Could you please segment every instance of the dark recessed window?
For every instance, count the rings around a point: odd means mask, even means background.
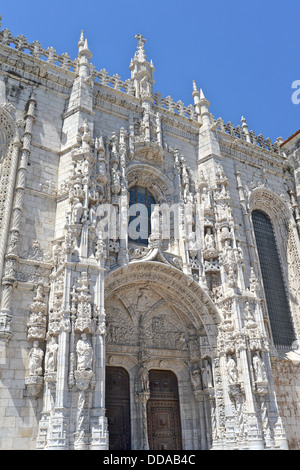
[[[262,276],[263,283],[266,299],[273,339],[276,346],[291,346],[295,337],[287,295],[284,282],[278,249],[276,243],[273,227],[270,218],[263,212],[255,209],[252,213],[252,218],[254,229]]]
[[[155,200],[152,194],[148,190],[147,188],[138,185],[133,187],[129,191],[129,206],[130,210],[129,223],[129,240],[136,243],[146,245],[148,244],[148,238],[151,233],[151,205],[155,205]]]

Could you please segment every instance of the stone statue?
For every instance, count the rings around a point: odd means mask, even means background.
[[[264,363],[260,356],[256,353],[253,358],[253,367],[254,371],[255,379],[257,382],[262,382],[267,380],[267,377]]]
[[[213,235],[211,231],[211,228],[209,227],[205,236],[205,248],[208,249],[214,249],[215,246],[214,239]]]
[[[228,379],[230,384],[236,384],[238,381],[238,375],[236,363],[232,356],[230,354],[227,361],[226,369],[227,367],[227,373]]]
[[[140,365],[139,370],[139,381],[141,385],[141,391],[145,392],[149,392],[150,391],[149,382],[148,370],[147,369],[144,365]]]
[[[201,389],[201,377],[199,368],[195,369],[194,369],[191,374],[191,378],[193,390],[196,391]]]
[[[204,367],[202,368],[202,372],[203,384],[204,388],[211,388],[213,387],[212,372],[211,366],[208,360],[204,360]]]
[[[81,202],[78,198],[74,198],[74,203],[72,211],[72,221],[75,225],[76,224],[80,223],[80,220],[83,213],[83,206]]]
[[[92,347],[85,333],[83,333],[78,341],[76,346],[77,358],[77,370],[81,371],[86,370],[90,370],[92,365],[93,353]]]
[[[57,370],[57,363],[58,345],[54,336],[52,336],[48,345],[45,358],[45,368],[46,372],[53,372]]]
[[[39,342],[34,340],[32,349],[30,350],[29,357],[29,375],[34,376],[38,375],[42,375],[42,362],[44,354],[43,350],[42,349],[38,347]]]

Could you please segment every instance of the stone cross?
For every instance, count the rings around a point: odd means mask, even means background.
[[[144,44],[146,43],[146,39],[142,36],[144,35],[139,34],[137,35],[135,35],[135,39],[139,40],[138,41],[138,47],[143,48]]]

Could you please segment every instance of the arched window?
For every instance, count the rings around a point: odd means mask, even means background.
[[[137,185],[129,189],[129,240],[139,244],[148,245],[148,238],[151,233],[151,205],[155,204],[155,200],[153,196],[147,188]]]
[[[277,346],[291,346],[295,338],[294,330],[286,291],[283,276],[278,249],[276,243],[273,227],[270,219],[265,213],[259,210],[252,211],[252,218],[259,259],[261,270],[263,283],[269,315],[274,344]]]

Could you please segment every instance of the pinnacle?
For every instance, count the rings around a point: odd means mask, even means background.
[[[84,30],[81,30],[80,38],[78,43],[78,47],[83,46],[84,44],[84,38],[85,40],[84,35]]]
[[[200,92],[200,99],[206,99],[204,95],[204,93],[201,87]]]
[[[193,80],[193,91],[192,96],[194,97],[199,96],[199,92],[197,88],[197,86],[195,80]]]
[[[87,38],[85,38],[84,31],[85,30],[81,30],[80,38],[78,43],[79,55],[84,54],[82,53],[87,54],[89,55],[89,59],[91,59],[92,55],[91,51],[89,50]]]

